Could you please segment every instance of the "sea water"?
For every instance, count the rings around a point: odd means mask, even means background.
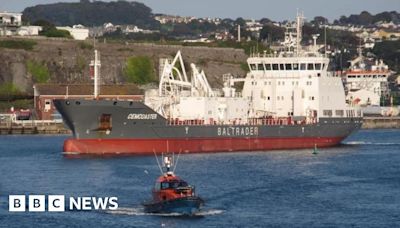
[[[61,153],[63,141],[68,136],[0,136],[0,227],[400,227],[400,130],[362,130],[348,138],[341,146],[326,149],[318,148],[317,154],[313,154],[313,149],[297,150],[283,150],[268,152],[254,152],[181,155],[175,172],[191,184],[195,185],[197,194],[205,200],[205,206],[199,216],[185,217],[176,214],[155,215],[144,213],[141,203],[151,197],[151,189],[160,172],[154,156],[107,158],[92,158],[70,159],[64,158]],[[64,195],[68,197],[118,197],[118,210],[67,211],[63,212],[8,212],[8,195]]]

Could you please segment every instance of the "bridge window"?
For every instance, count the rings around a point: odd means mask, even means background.
[[[256,70],[256,65],[254,64],[250,64],[250,69],[252,70]]]
[[[293,65],[293,70],[298,70],[299,68],[299,64],[295,63]]]
[[[335,113],[336,117],[337,116],[343,117],[344,115],[344,111],[342,110],[336,110]]]
[[[278,64],[272,64],[272,69],[275,70],[279,70],[279,68]]]
[[[305,63],[301,63],[300,68],[302,70],[306,70],[306,64]]]
[[[284,64],[280,64],[280,70],[286,70],[284,68]]]
[[[292,65],[290,64],[285,64],[286,70],[292,70]]]
[[[328,116],[331,117],[332,115],[332,110],[323,110],[323,114],[324,116]]]
[[[314,70],[314,64],[313,63],[309,63],[307,66],[307,70]]]
[[[268,71],[272,70],[271,69],[271,64],[265,64],[265,69]]]
[[[262,64],[258,64],[258,70],[260,71],[264,71],[264,65]]]
[[[320,63],[316,63],[315,66],[316,71],[317,70],[321,70],[321,64]]]

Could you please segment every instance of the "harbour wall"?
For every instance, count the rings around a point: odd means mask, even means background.
[[[400,127],[400,117],[364,117],[362,128],[364,129],[368,129],[387,128],[394,128],[399,129]]]

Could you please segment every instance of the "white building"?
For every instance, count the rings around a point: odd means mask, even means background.
[[[22,15],[21,13],[17,13],[1,12],[0,15],[0,25],[5,26],[3,25],[10,26],[21,26],[22,24]]]
[[[40,31],[42,31],[42,27],[40,26],[22,26],[17,30],[17,34],[20,36],[38,36]]]
[[[345,85],[348,92],[347,99],[353,103],[361,105],[380,105],[380,98],[383,96],[388,96],[389,92],[388,82],[388,78],[392,73],[388,68],[388,66],[381,61],[375,61],[375,63],[369,63],[360,53],[360,56],[352,61],[351,62],[351,66],[348,71],[345,72],[344,79]]]
[[[86,28],[81,25],[74,25],[72,28],[68,26],[62,27],[55,27],[60,30],[64,30],[69,31],[72,37],[76,40],[86,40],[89,36],[89,29]]]
[[[19,26],[20,27],[22,24],[22,14],[18,13],[14,13],[2,12],[0,14],[0,36],[9,36],[16,35]]]

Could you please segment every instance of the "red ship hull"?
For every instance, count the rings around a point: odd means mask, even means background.
[[[168,139],[67,139],[64,143],[64,155],[68,157],[81,156],[103,156],[126,155],[153,155],[154,153],[171,152],[196,153],[230,152],[241,151],[261,151],[283,149],[292,149],[311,148],[315,146],[320,147],[328,147],[338,145],[345,137],[322,137],[306,138],[302,138],[212,138],[186,139],[178,139],[174,138]]]

